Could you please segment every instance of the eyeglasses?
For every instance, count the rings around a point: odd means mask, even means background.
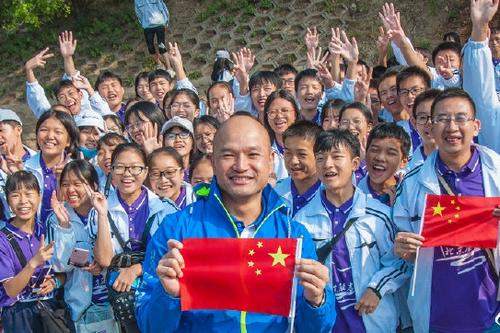
[[[186,103],[172,103],[170,107],[172,111],[173,110],[177,110],[181,109],[181,108],[185,110],[189,110],[194,109],[194,106],[190,104]]]
[[[451,123],[452,119],[457,125],[462,126],[469,121],[476,119],[474,117],[470,117],[466,114],[460,113],[454,116],[448,115],[439,115],[435,117],[434,116],[433,123],[437,124],[437,123],[445,125],[449,125]]]
[[[132,123],[126,126],[126,128],[127,132],[133,131],[135,129],[144,129],[145,125],[148,121],[138,121],[140,122]]]
[[[177,133],[168,133],[164,135],[165,139],[170,140],[176,140],[176,138],[179,138],[184,140],[188,138],[190,136],[190,132],[184,131]]]
[[[417,96],[418,95],[426,89],[422,88],[412,87],[414,88],[407,89],[403,89],[399,90],[399,95],[402,96],[407,96],[411,93],[413,96]]]
[[[425,125],[433,118],[429,115],[418,115],[420,116],[416,116],[415,120],[418,125]]]
[[[150,179],[153,180],[158,180],[164,177],[168,179],[175,177],[176,173],[182,168],[177,168],[173,169],[170,169],[162,171],[156,170],[151,171],[149,175]]]
[[[128,170],[132,176],[137,176],[141,174],[146,168],[145,166],[130,166],[116,165],[111,168],[114,174],[119,175],[123,175]]]
[[[347,119],[344,119],[340,121],[340,125],[347,126],[348,126],[352,123],[356,126],[362,125],[363,121],[362,119],[355,119],[351,120]]]
[[[277,117],[278,113],[280,113],[285,116],[289,114],[292,110],[285,109],[281,109],[279,110],[270,110],[267,114],[268,118],[271,119],[275,119]]]

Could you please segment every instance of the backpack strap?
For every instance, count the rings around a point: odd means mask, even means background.
[[[14,251],[22,267],[24,267],[27,265],[27,261],[25,256],[21,249],[21,248],[19,244],[16,239],[16,237],[10,230],[5,227],[0,230],[0,231],[6,235],[7,239]]]
[[[353,224],[357,221],[359,217],[355,217],[348,220],[341,232],[321,247],[316,250],[317,256],[320,263],[324,264],[329,254],[332,252],[333,248],[336,244]]]
[[[122,248],[123,252],[124,251],[128,248],[126,243],[119,232],[117,227],[109,211],[108,212],[108,218],[110,227],[112,232],[115,236],[119,244]]]
[[[157,214],[152,214],[154,215],[150,216],[146,223],[144,230],[142,234],[141,241],[144,246],[145,247],[146,247],[147,239],[153,223],[155,219],[156,215]]]

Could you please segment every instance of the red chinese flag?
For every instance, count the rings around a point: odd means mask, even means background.
[[[423,223],[422,235],[425,239],[423,247],[450,246],[486,248],[495,248],[497,243],[498,225],[498,219],[492,215],[493,209],[500,204],[500,197],[485,197],[463,196],[437,195],[427,195]]]
[[[184,275],[180,280],[181,287],[180,292],[182,311],[201,309],[235,310],[288,316],[290,311],[292,287],[294,274],[297,240],[288,238],[280,239],[244,239],[228,238],[222,239],[204,238],[202,239],[187,239],[183,241],[184,247],[181,252],[185,261]]]

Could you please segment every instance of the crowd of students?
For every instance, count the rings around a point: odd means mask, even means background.
[[[23,121],[15,111],[0,108],[0,292],[1,322],[5,332],[251,332],[285,332],[292,323],[298,332],[500,332],[499,270],[500,249],[443,247],[421,248],[423,238],[419,235],[426,194],[500,196],[500,28],[495,18],[499,0],[470,0],[472,33],[462,46],[459,34],[449,32],[433,51],[414,47],[402,27],[400,16],[393,4],[384,4],[379,15],[383,26],[376,42],[379,62],[371,66],[361,59],[356,40],[340,29],[332,29],[326,53],[321,50],[318,31],[312,26],[305,35],[307,65],[302,71],[283,63],[273,71],[254,71],[255,57],[250,49],[218,50],[205,102],[186,75],[179,44],[164,41],[169,12],[162,1],[136,1],[136,12],[145,31],[149,51],[160,64],[154,71],[139,73],[135,79],[135,95],[126,100],[122,78],[111,71],[102,71],[93,86],[72,61],[78,45],[73,32],[63,31],[58,38],[65,74],[54,89],[55,103],[51,103],[34,73],[55,55],[46,48],[25,63],[27,104],[36,118],[36,148],[22,144]],[[302,257],[295,270],[299,285],[293,318],[236,311],[181,311],[178,286],[183,274],[182,240],[192,237],[303,238]],[[500,219],[500,205],[491,213]],[[395,57],[386,57],[390,47]]]

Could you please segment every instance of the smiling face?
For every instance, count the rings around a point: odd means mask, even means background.
[[[104,172],[107,176],[111,171],[111,161],[112,155],[114,151],[120,142],[116,142],[116,143],[109,145],[105,143],[102,143],[98,152],[97,157],[97,161],[98,165]]]
[[[170,105],[170,113],[171,117],[178,116],[182,118],[185,118],[193,122],[194,118],[199,117],[199,106],[194,104],[190,98],[186,94],[182,93],[176,96]]]
[[[99,132],[97,128],[89,126],[84,126],[86,127],[80,127],[79,130],[79,140],[80,146],[82,146],[89,149],[96,149],[97,147],[98,142],[100,133]]]
[[[209,124],[205,123],[201,123],[196,126],[194,130],[195,134],[195,143],[197,150],[205,154],[211,154],[213,151],[213,142],[214,136],[216,132],[216,128],[215,128]]]
[[[432,135],[431,129],[432,125],[430,117],[431,115],[431,108],[433,99],[429,99],[422,102],[417,106],[415,114],[415,126],[424,144],[434,145],[435,141]],[[425,118],[425,123],[423,122]]]
[[[131,139],[135,142],[140,145],[144,145],[145,135],[145,131],[147,126],[151,126],[151,121],[141,112],[132,112],[128,119],[127,131]]]
[[[19,125],[14,125],[14,122],[10,123],[6,122],[0,122],[0,154],[7,154],[7,152],[12,152],[16,145],[20,144],[21,142],[22,127]]]
[[[151,162],[151,167],[149,175],[149,179],[151,190],[161,198],[168,198],[175,201],[179,195],[183,179],[183,171],[182,167],[178,165],[177,161],[172,157],[167,154],[157,154]]]
[[[105,99],[108,104],[110,109],[116,112],[121,108],[121,104],[123,100],[124,92],[125,92],[123,87],[118,80],[114,78],[110,78],[105,80],[99,84],[98,89],[100,96]]]
[[[234,112],[234,110],[228,110],[229,112],[222,107],[231,105],[230,100],[234,98],[231,92],[225,86],[221,85],[217,85],[210,89],[209,98],[210,115],[214,116],[221,123],[227,120]]]
[[[173,127],[165,133],[164,138],[164,145],[168,147],[172,147],[183,157],[188,156],[191,152],[194,144],[192,135],[185,129],[178,127]]]
[[[303,77],[298,84],[297,97],[301,110],[311,111],[315,112],[320,101],[322,96],[323,91],[322,86],[318,79],[313,77]]]
[[[397,92],[396,79],[396,75],[385,78],[382,82],[380,82],[378,89],[381,103],[383,107],[387,109],[391,114],[399,114],[402,108],[398,98]]]
[[[473,137],[478,135],[480,126],[479,120],[473,118],[473,109],[469,102],[464,98],[460,97],[454,97],[445,99],[439,102],[435,107],[431,132],[434,138],[441,156],[450,159],[468,154],[473,141]],[[447,124],[437,121],[441,118],[462,116],[466,117],[467,121],[462,124],[453,121]]]
[[[317,178],[316,163],[313,150],[314,146],[314,140],[309,139],[297,136],[286,138],[284,142],[284,155],[285,165],[290,176],[295,181],[305,181],[313,178]]]
[[[161,77],[159,77],[149,82],[149,90],[158,104],[163,106],[163,99],[168,92],[172,89],[170,82],[165,78]]]
[[[341,191],[349,186],[352,186],[352,173],[359,167],[360,161],[359,157],[353,157],[349,149],[342,145],[338,147],[333,148],[329,151],[319,152],[316,155],[316,166],[319,178],[327,191],[334,193]]]
[[[292,94],[294,97],[295,95],[295,80],[296,74],[295,74],[291,72],[279,76],[282,80],[282,89],[286,90]]]
[[[70,112],[74,116],[79,114],[81,110],[81,102],[83,95],[81,91],[72,85],[67,86],[63,86],[57,94],[57,98],[58,102],[65,106]]]
[[[273,170],[273,156],[269,138],[264,127],[255,120],[246,116],[238,116],[229,119],[221,128],[217,134],[214,141],[214,153],[212,157],[212,161],[214,168],[214,174],[223,193],[229,200],[239,202],[248,200],[259,197],[264,188],[269,180],[269,176]]]
[[[7,198],[8,204],[16,218],[22,221],[30,221],[34,219],[41,201],[40,193],[34,189],[29,189],[22,187],[14,191],[10,192]]]
[[[84,186],[84,182],[72,171],[68,171],[63,179],[61,179],[60,188],[63,199],[73,208],[76,209],[84,205],[90,206],[90,199]]]
[[[412,113],[413,105],[416,97],[421,93],[428,89],[425,82],[421,77],[415,75],[407,78],[400,83],[400,89],[398,95],[400,104],[407,113],[411,115]]]
[[[154,102],[155,98],[154,97],[149,90],[149,84],[147,79],[143,78],[139,80],[137,87],[137,93],[139,97],[146,101]]]
[[[339,120],[340,110],[341,109],[329,108],[325,110],[324,121],[323,119],[322,127],[324,130],[328,130],[338,128],[340,119]]]
[[[400,141],[394,138],[377,138],[372,140],[369,147],[367,147],[366,156],[366,160],[368,173],[372,182],[378,184],[382,184],[389,179],[394,176],[397,170],[401,169],[406,165],[407,159],[403,157],[402,149]]]
[[[289,101],[285,99],[281,98],[276,98],[270,105],[266,115],[268,123],[272,130],[276,135],[282,135],[288,127],[294,123],[296,119],[296,115],[294,105]]]
[[[349,130],[353,134],[356,136],[362,145],[366,140],[371,129],[372,125],[368,123],[363,113],[359,109],[353,108],[349,108],[344,111],[340,120],[340,128]]]
[[[128,149],[121,152],[114,160],[112,172],[112,181],[113,183],[121,194],[130,195],[140,193],[143,184],[148,174],[148,170],[140,154],[134,150]],[[126,170],[122,173],[118,169],[125,167]],[[131,169],[137,169],[137,174]]]
[[[41,150],[43,155],[53,157],[57,156],[61,156],[66,148],[70,147],[70,138],[66,129],[62,123],[58,119],[54,118],[48,118],[41,124],[38,130],[37,135],[37,143]]]
[[[264,83],[255,85],[251,88],[250,93],[253,105],[258,111],[261,115],[264,111],[264,107],[267,99],[272,92],[276,91],[277,87],[273,84],[269,82]]]

